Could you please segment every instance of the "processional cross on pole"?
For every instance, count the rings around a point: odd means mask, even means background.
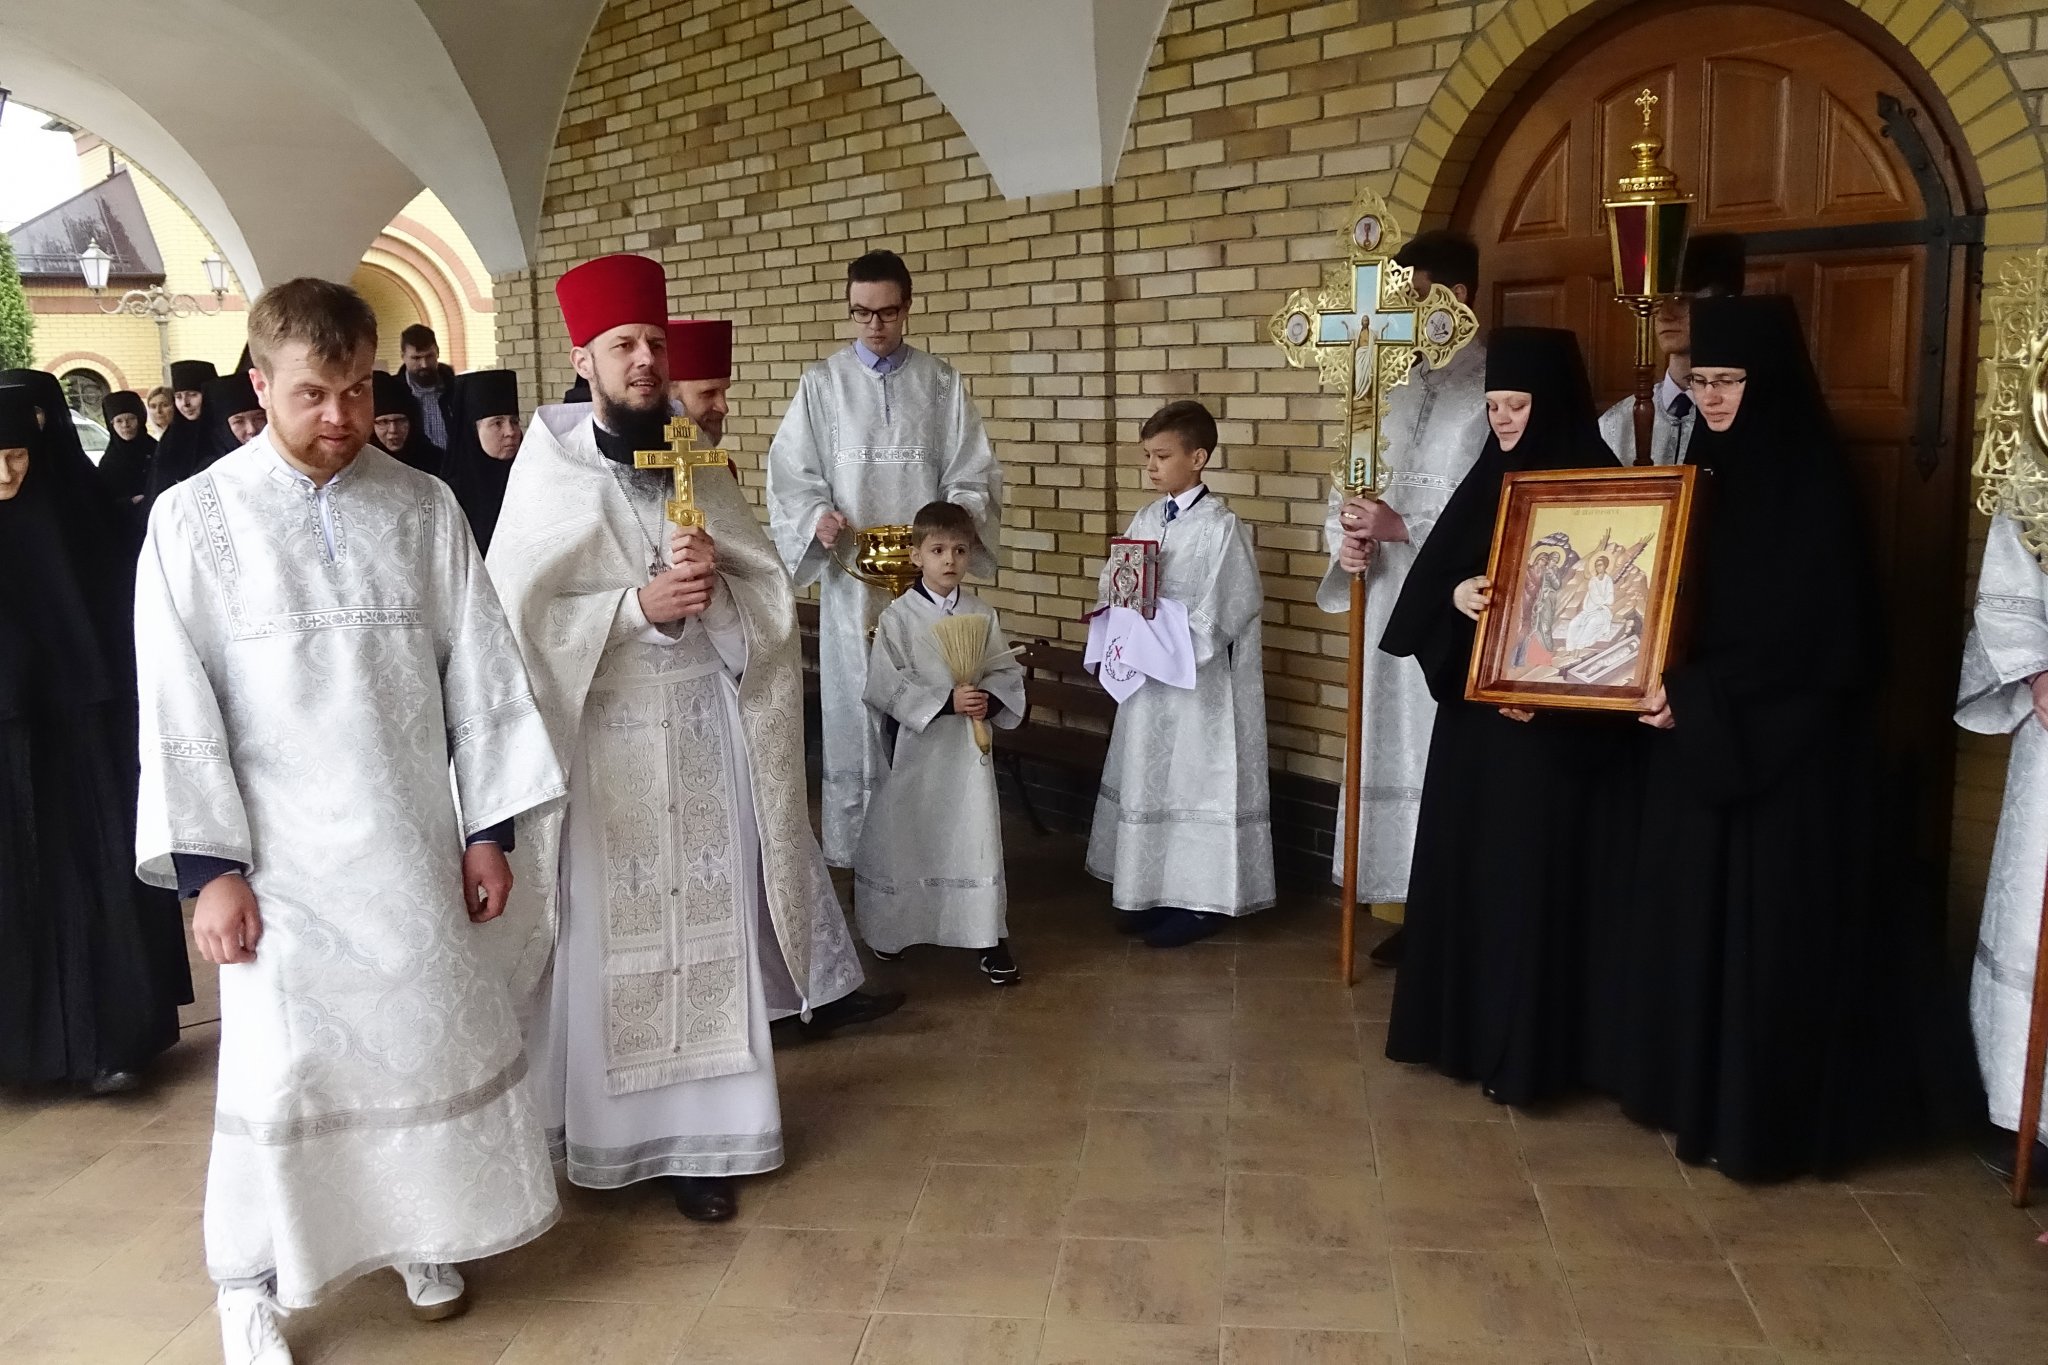
[[[726,466],[728,456],[724,449],[701,449],[694,447],[699,429],[686,415],[669,419],[664,434],[669,444],[667,449],[635,451],[634,462],[637,469],[669,469],[673,476],[673,493],[664,506],[666,519],[678,528],[701,528],[706,521],[695,501],[694,476],[698,469]]]
[[[1353,207],[1344,233],[1345,261],[1327,271],[1320,291],[1297,290],[1270,321],[1270,334],[1293,368],[1317,368],[1324,385],[1346,393],[1342,454],[1332,470],[1337,499],[1377,496],[1381,484],[1382,404],[1385,393],[1408,381],[1418,355],[1439,368],[1477,334],[1477,317],[1440,282],[1418,297],[1412,271],[1392,259],[1403,238],[1383,198],[1368,190]],[[1340,968],[1347,986],[1355,980],[1358,821],[1362,754],[1366,584],[1361,574],[1354,577],[1350,589],[1347,728],[1345,751],[1346,810],[1343,834],[1343,894]]]

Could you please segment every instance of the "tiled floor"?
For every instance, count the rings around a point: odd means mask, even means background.
[[[1329,906],[1294,905],[1252,920],[1228,940],[1160,954],[1113,936],[1070,841],[1013,835],[1014,939],[1027,981],[1005,992],[982,985],[966,953],[919,952],[883,972],[913,992],[911,1004],[882,1026],[778,1054],[791,1160],[781,1173],[746,1184],[739,1223],[711,1229],[682,1222],[658,1190],[570,1196],[565,1223],[537,1244],[473,1269],[474,1311],[447,1325],[414,1325],[394,1276],[380,1275],[287,1322],[301,1365],[622,1365],[677,1361],[748,1365],[1853,1365],[2048,1363],[2048,1245],[1971,1158],[1961,1153],[1865,1173],[1850,1184],[1747,1190],[1675,1162],[1662,1140],[1592,1102],[1541,1115],[1500,1110],[1467,1088],[1380,1059],[1390,978],[1374,972],[1349,993],[1335,983]],[[0,1102],[0,1360],[10,1365],[194,1365],[219,1359],[198,1234],[215,1033],[195,1025],[149,1095],[109,1102],[15,1097]]]

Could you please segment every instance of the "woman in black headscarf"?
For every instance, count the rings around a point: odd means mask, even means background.
[[[101,406],[109,430],[109,442],[97,467],[100,482],[121,504],[139,509],[135,524],[140,525],[140,506],[146,502],[150,475],[150,464],[158,443],[147,432],[147,408],[141,396],[133,391],[123,390],[109,394]]]
[[[1407,912],[1407,950],[1397,981],[1386,1050],[1393,1060],[1429,1064],[1452,1077],[1477,1081],[1497,1102],[1525,1105],[1573,1088],[1579,1081],[1578,1037],[1589,860],[1598,855],[1600,780],[1612,770],[1617,742],[1629,739],[1629,719],[1504,710],[1463,699],[1479,609],[1492,595],[1484,577],[1505,477],[1509,472],[1613,467],[1617,461],[1602,440],[1577,338],[1556,328],[1498,328],[1488,340],[1485,385],[1491,435],[1419,552],[1379,647],[1388,653],[1417,659],[1438,702],[1419,813]]]
[[[133,554],[124,525],[124,508],[102,489],[72,430],[57,381],[34,374],[35,384],[0,388],[0,584],[0,778],[0,1038],[0,1082],[80,1082],[100,1094],[133,1088],[143,1065],[178,1039],[177,1007],[193,998],[176,897],[145,886],[134,876],[138,728],[132,642]]]
[[[443,474],[465,510],[480,551],[487,551],[496,525],[510,471],[521,441],[520,410],[516,372],[502,369],[472,372],[456,378],[450,420],[450,443]]]
[[[211,461],[212,442],[208,434],[203,405],[205,387],[219,377],[211,361],[179,360],[171,363],[171,388],[175,396],[190,393],[202,394],[200,414],[188,417],[181,406],[173,406],[170,423],[158,439],[158,447],[152,464],[147,507],[167,489],[190,477]]]
[[[1690,646],[1650,701],[1639,806],[1642,824],[1633,895],[1608,927],[1607,990],[1595,996],[1593,1076],[1637,1120],[1676,1132],[1678,1157],[1747,1181],[1831,1173],[1905,1134],[1922,1119],[1903,972],[1902,896],[1886,896],[1870,873],[1875,851],[1873,696],[1882,664],[1875,595],[1853,490],[1791,299],[1765,295],[1697,301],[1692,317],[1692,388],[1701,413],[1686,458],[1701,469],[1708,494],[1686,588],[1695,610]]]
[[[414,469],[439,476],[444,474],[445,453],[424,435],[419,401],[403,377],[378,370],[372,377],[374,409],[373,441],[380,448]]]

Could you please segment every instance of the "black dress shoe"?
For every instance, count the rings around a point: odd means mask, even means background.
[[[905,1001],[905,993],[898,991],[875,994],[856,991],[848,995],[813,1010],[810,1019],[799,1021],[799,1031],[803,1037],[814,1040],[826,1038],[842,1027],[872,1022],[895,1012]]]
[[[1212,936],[1221,931],[1230,918],[1222,914],[1176,909],[1143,937],[1148,947],[1161,949],[1185,946]]]
[[[1167,918],[1177,913],[1176,908],[1162,906],[1139,911],[1118,912],[1115,918],[1116,931],[1125,935],[1136,936],[1148,933]]]
[[[676,1208],[686,1218],[696,1222],[713,1223],[729,1221],[737,1214],[737,1197],[735,1183],[731,1177],[672,1177],[672,1186]]]
[[[142,1083],[141,1075],[135,1071],[110,1069],[98,1072],[86,1086],[88,1094],[94,1097],[104,1097],[130,1093],[140,1088]]]
[[[1397,928],[1368,952],[1368,960],[1377,966],[1391,968],[1401,965],[1405,950],[1405,925]]]

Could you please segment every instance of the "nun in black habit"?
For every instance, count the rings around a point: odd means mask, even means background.
[[[372,376],[374,411],[373,441],[379,447],[413,469],[437,476],[444,475],[445,452],[424,435],[419,401],[404,377],[377,370]]]
[[[204,390],[200,422],[204,433],[204,456],[195,473],[208,468],[219,459],[248,443],[267,426],[267,415],[255,391],[248,369],[244,367],[210,382]]]
[[[1910,1021],[1902,905],[1872,873],[1877,852],[1872,704],[1882,659],[1875,595],[1852,484],[1789,296],[1698,300],[1692,315],[1693,388],[1702,417],[1687,450],[1707,493],[1685,591],[1695,610],[1689,646],[1652,697],[1641,761],[1640,832],[1633,890],[1602,929],[1589,1050],[1589,1076],[1638,1121],[1675,1132],[1678,1157],[1750,1181],[1830,1174],[1908,1135],[1926,1116]]]
[[[101,487],[69,421],[57,381],[40,374],[34,386],[0,387],[0,452],[26,451],[26,468],[0,485],[0,705],[0,965],[0,1083],[74,1082],[103,1094],[133,1088],[144,1065],[178,1040],[177,1007],[193,998],[177,898],[136,880],[137,710],[132,642],[133,555],[123,507]],[[22,456],[0,454],[12,468]]]
[[[146,502],[150,475],[150,464],[158,444],[147,430],[147,408],[140,394],[128,390],[110,393],[102,404],[102,413],[108,427],[109,441],[97,467],[100,483],[121,505],[136,509],[137,516],[130,519],[140,526],[140,506]]]
[[[1396,983],[1386,1053],[1394,1061],[1429,1064],[1453,1078],[1477,1081],[1495,1101],[1527,1106],[1579,1084],[1578,1032],[1583,990],[1584,918],[1597,881],[1587,869],[1615,851],[1605,845],[1604,781],[1613,772],[1618,745],[1633,739],[1630,718],[1502,710],[1463,699],[1479,605],[1492,597],[1484,578],[1505,477],[1509,472],[1613,467],[1617,462],[1600,435],[1587,375],[1574,334],[1549,328],[1503,327],[1487,340],[1485,386],[1491,435],[1424,544],[1391,615],[1379,648],[1421,665],[1437,706],[1421,799],[1407,910],[1407,951]]]
[[[189,477],[210,462],[211,442],[208,438],[202,397],[200,415],[187,417],[182,404],[174,407],[170,424],[158,439],[158,449],[150,467],[149,504],[164,491]],[[196,360],[178,360],[171,363],[171,387],[175,396],[190,392],[203,395],[207,385],[217,379],[218,374],[211,362]]]
[[[488,551],[520,439],[520,408],[516,371],[501,369],[471,372],[456,378],[451,406],[450,442],[443,473],[464,509],[480,552]]]

